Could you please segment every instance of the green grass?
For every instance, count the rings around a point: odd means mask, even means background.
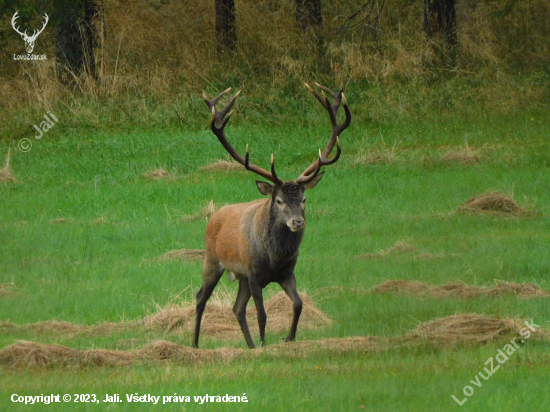
[[[462,281],[469,284],[492,285],[495,280],[535,283],[550,292],[550,203],[547,192],[550,185],[550,124],[541,113],[525,113],[506,118],[438,119],[424,122],[365,125],[359,115],[341,139],[345,157],[328,169],[321,183],[308,194],[308,226],[296,272],[299,290],[312,294],[318,306],[336,321],[331,328],[298,331],[298,340],[367,335],[398,337],[425,321],[464,311],[504,317],[529,318],[549,329],[549,299],[521,300],[511,296],[465,300],[367,294],[357,291],[319,290],[327,286],[365,289],[389,279],[417,280],[432,284]],[[0,319],[21,325],[55,319],[84,325],[140,318],[173,301],[191,300],[201,284],[201,263],[163,262],[153,260],[172,249],[203,248],[206,221],[181,221],[180,216],[195,213],[212,199],[217,205],[259,199],[253,176],[244,172],[212,173],[197,170],[226,153],[210,131],[144,130],[91,132],[51,129],[27,154],[12,150],[11,165],[19,183],[0,186],[0,284],[14,284],[7,294],[0,294]],[[104,398],[105,393],[146,393],[161,395],[247,394],[249,404],[200,405],[195,408],[226,410],[246,407],[251,410],[358,410],[417,411],[459,409],[450,396],[456,397],[501,345],[501,341],[490,345],[441,349],[430,347],[365,354],[321,354],[302,359],[263,358],[194,366],[165,362],[114,368],[19,370],[1,369],[0,410],[23,410],[43,408],[10,403],[10,394],[95,393]],[[549,362],[546,343],[529,342],[460,408],[466,410],[546,410],[550,400],[546,386]],[[274,151],[280,176],[293,179],[311,162],[328,137],[326,125],[262,128],[238,120],[228,126],[228,137],[241,152],[249,142],[252,161],[267,168],[270,153]],[[131,338],[139,347],[154,339],[166,339],[188,346],[191,336],[133,330],[105,336],[40,333],[18,328],[0,328],[0,348],[22,339],[81,348],[125,348]],[[454,214],[455,209],[471,196],[493,190],[513,193],[520,205],[538,211],[534,216],[519,218]],[[406,240],[423,252],[446,255],[438,259],[415,259],[412,253],[379,259],[362,259],[357,256],[389,249],[398,240]],[[481,163],[467,166],[441,162],[441,152],[466,145],[483,149]],[[354,164],[354,154],[394,146],[398,149],[395,163]],[[244,340],[222,341],[202,336],[202,347],[245,347]],[[159,166],[171,171],[173,177],[158,181],[146,180],[142,174]],[[48,410],[100,410],[105,406],[69,403],[50,406]],[[155,410],[163,406],[128,404],[124,401],[109,410]],[[282,334],[267,334],[267,345],[281,341]],[[276,284],[266,288],[269,295],[279,291]],[[224,277],[222,287],[237,291]],[[187,410],[172,404],[168,410]],[[66,223],[51,222],[66,217]]]

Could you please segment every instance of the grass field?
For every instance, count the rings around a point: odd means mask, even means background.
[[[358,116],[341,138],[343,157],[308,195],[306,233],[296,271],[298,290],[311,296],[317,307],[333,319],[333,325],[315,329],[298,329],[298,341],[370,335],[390,339],[386,350],[314,350],[302,356],[245,355],[225,361],[184,362],[177,359],[142,361],[131,365],[83,366],[78,364],[12,367],[0,354],[0,410],[39,410],[236,410],[305,411],[316,410],[441,411],[461,410],[476,411],[548,410],[550,399],[547,384],[550,368],[547,338],[528,341],[479,388],[469,383],[509,340],[505,335],[484,343],[439,344],[427,341],[410,346],[398,345],[399,339],[422,323],[460,313],[476,313],[499,318],[532,319],[544,329],[550,329],[550,298],[522,299],[515,295],[440,298],[392,293],[376,294],[369,289],[388,280],[414,280],[433,285],[462,282],[469,285],[494,286],[499,281],[536,284],[550,293],[550,199],[550,124],[545,113],[535,112],[469,119],[451,117],[370,125]],[[260,198],[251,173],[204,171],[199,168],[227,155],[209,130],[109,130],[98,132],[64,129],[61,124],[37,141],[27,154],[12,148],[11,167],[18,182],[0,185],[0,348],[5,348],[19,340],[61,345],[77,349],[135,349],[159,339],[190,347],[191,334],[142,328],[128,328],[105,333],[67,333],[60,330],[41,330],[24,325],[53,320],[85,325],[141,319],[167,305],[191,302],[201,283],[201,262],[159,260],[168,250],[203,248],[206,219],[184,219],[200,212],[212,199],[217,206]],[[272,151],[283,179],[295,178],[325,144],[329,131],[327,124],[258,127],[236,117],[228,126],[227,134],[239,151],[250,143],[252,161],[266,168]],[[509,194],[529,213],[520,215],[455,213],[469,197],[493,191]],[[246,395],[248,404],[135,404],[126,402],[126,393],[161,395]],[[106,394],[121,394],[120,404],[60,403],[48,406],[32,406],[10,402],[13,393],[23,395],[93,393],[103,400]],[[201,348],[245,348],[244,338],[226,339],[202,335]],[[465,385],[473,386],[475,392],[461,408],[450,396],[462,399]],[[171,175],[156,181],[143,175],[162,166]],[[224,277],[217,288],[236,297],[236,287]],[[400,241],[413,247],[400,253],[383,253]],[[277,344],[286,333],[267,334],[267,347]],[[275,283],[263,293],[269,297],[280,291]],[[2,142],[0,152],[6,154],[8,146]]]

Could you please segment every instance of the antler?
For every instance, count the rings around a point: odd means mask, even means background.
[[[30,39],[35,40],[38,36],[45,28],[49,20],[49,16],[45,13],[45,21],[43,24],[43,26],[39,31],[33,30],[33,34],[31,37],[30,35]]]
[[[20,31],[18,27],[16,27],[16,20],[19,16],[18,15],[18,11],[15,11],[17,12],[13,15],[11,23],[12,23],[12,26],[16,32],[25,38],[25,37],[29,37],[28,36],[26,33],[26,29],[24,33]]]
[[[332,133],[329,141],[323,152],[319,151],[319,158],[308,167],[295,181],[299,183],[307,183],[317,176],[321,167],[335,163],[339,159],[341,152],[339,136],[349,125],[351,121],[351,114],[343,92],[344,90],[343,85],[338,93],[336,93],[325,87],[317,83],[314,84],[323,90],[323,97],[320,96],[312,87],[305,83],[306,86],[329,113],[332,127]],[[342,102],[343,102],[345,114],[345,122],[339,125],[337,122],[337,112]],[[333,159],[326,159],[331,152],[335,144],[337,144],[337,153]],[[334,104],[331,105],[325,93],[326,92],[334,98]]]
[[[228,141],[225,135],[224,129],[234,111],[229,112],[233,106],[240,92],[240,91],[235,95],[227,106],[222,110],[218,112],[216,108],[216,105],[219,101],[231,88],[228,88],[217,96],[216,98],[209,100],[203,91],[203,98],[212,114],[210,127],[212,131],[217,137],[220,142],[227,151],[236,161],[245,166],[246,169],[255,173],[277,185],[282,185],[283,181],[276,175],[274,163],[274,155],[271,156],[271,173],[249,162],[249,148],[247,144],[245,159],[234,149]]]

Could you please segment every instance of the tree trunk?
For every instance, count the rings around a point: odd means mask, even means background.
[[[457,45],[456,22],[456,15],[455,0],[424,0],[424,19],[423,23],[424,31],[428,38],[433,39],[438,34],[442,35],[443,39],[447,44],[449,48],[453,48]]]
[[[298,24],[303,31],[306,31],[308,28],[321,29],[323,25],[321,2],[320,0],[296,0],[296,20]]]
[[[235,4],[234,0],[215,0],[215,28],[217,41],[218,53],[221,54],[235,49],[237,40],[236,25]]]
[[[327,74],[330,70],[330,66],[325,54],[325,42],[323,32],[323,22],[321,2],[320,0],[296,0],[296,21],[301,30],[305,34],[309,49],[315,51],[316,55],[316,70]]]
[[[433,49],[436,59],[434,63],[438,66],[452,67],[456,66],[457,43],[456,22],[456,11],[455,6],[456,0],[424,0],[423,7],[423,25],[424,31]]]
[[[103,5],[103,0],[54,0],[56,44],[56,54],[58,78],[65,84],[71,83],[85,73],[95,80],[99,80],[103,71],[103,56],[105,36],[105,29]]]
[[[88,34],[88,43],[90,60],[88,65],[89,69],[88,74],[98,81],[102,78],[104,70],[104,57],[106,30],[104,15],[104,0],[86,0],[85,23]]]

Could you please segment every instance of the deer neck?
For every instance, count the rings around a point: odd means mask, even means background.
[[[265,217],[264,215],[265,222],[262,237],[268,251],[269,255],[277,259],[286,260],[293,257],[298,253],[300,244],[303,238],[303,231],[293,233],[287,225],[277,220],[277,214],[270,198],[265,205]]]

